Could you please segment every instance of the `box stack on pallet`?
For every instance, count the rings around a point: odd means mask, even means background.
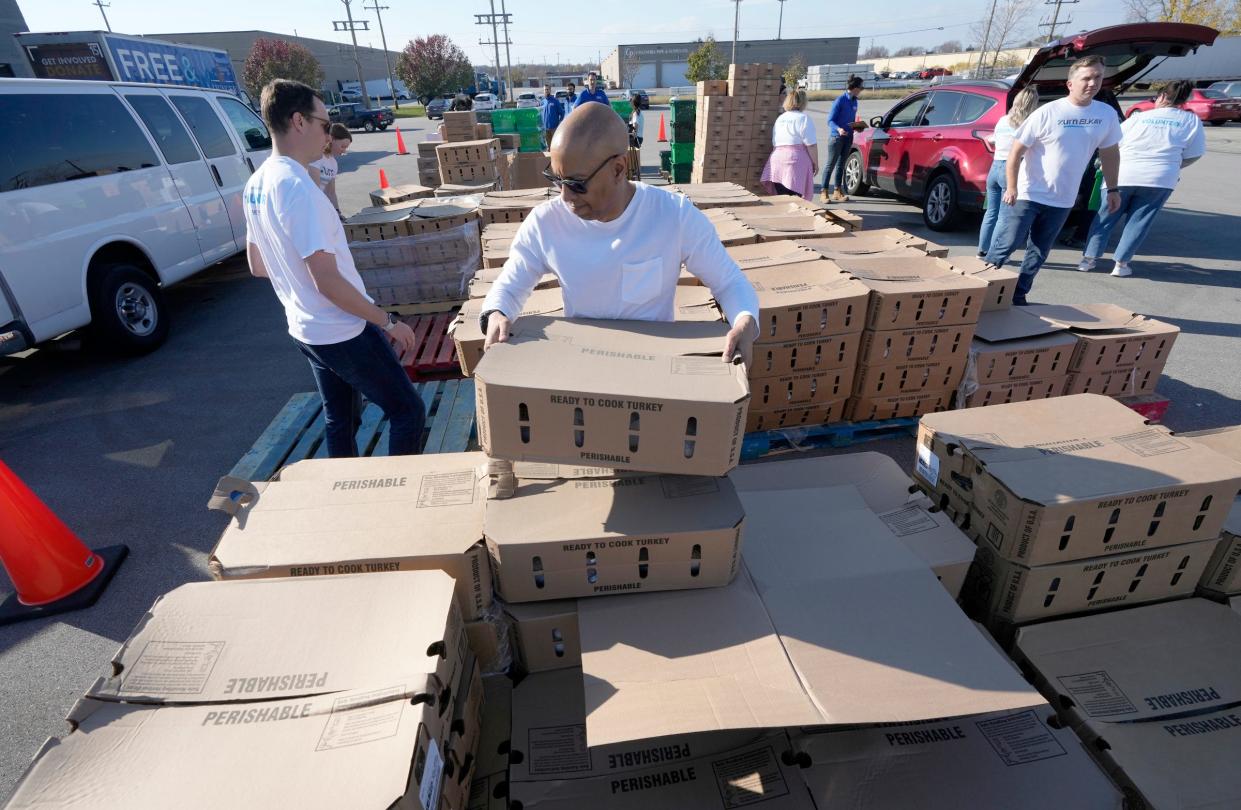
[[[477,117],[473,111],[448,111],[443,114],[443,119],[439,127],[442,142],[460,142],[478,140]]]
[[[1241,465],[1191,438],[1172,435],[1111,398],[1088,393],[923,416],[918,437],[916,478],[941,507],[966,527],[978,546],[975,568],[966,584],[964,602],[973,616],[1001,636],[1016,626],[1050,617],[1192,594],[1215,552],[1241,483]]]
[[[488,226],[496,224],[520,224],[537,206],[556,196],[545,182],[542,186],[527,188],[520,187],[514,190],[489,192],[483,195],[479,208],[480,220],[485,232]]]
[[[434,196],[434,188],[422,185],[403,184],[374,190],[369,193],[369,198],[372,206],[390,206],[415,200],[428,198]]]
[[[753,190],[759,190],[762,170],[771,152],[771,128],[780,111],[780,66],[773,64],[734,64],[729,67],[729,81],[703,81],[698,83],[696,101],[696,134],[691,181],[697,183],[729,181]]]
[[[697,101],[693,99],[680,99],[670,102],[670,122],[668,164],[665,170],[670,183],[686,183],[691,181],[695,157],[697,126],[696,121]]]
[[[1241,597],[1241,492],[1239,492],[1226,521],[1216,550],[1207,566],[1199,586],[1199,593],[1215,600]],[[1199,431],[1181,434],[1241,464],[1241,425],[1219,429]]]
[[[516,135],[516,139],[506,139],[511,143],[515,142],[519,152],[542,152],[544,147],[542,141],[541,114],[539,108],[518,108],[516,109],[502,109],[493,111],[491,123],[495,135]]]
[[[443,142],[438,136],[433,140],[428,139],[417,144],[417,165],[420,185],[432,188],[437,188],[441,184],[440,170],[437,149]]]
[[[439,144],[436,149],[441,178],[441,189],[445,186],[468,187],[479,192],[496,190],[502,175],[500,163],[502,157],[499,140],[494,139],[474,140]]]
[[[874,74],[874,63],[847,63],[845,64],[815,65],[807,66],[806,90],[811,91],[838,90],[845,90],[848,79],[854,76],[859,76],[868,81]]]

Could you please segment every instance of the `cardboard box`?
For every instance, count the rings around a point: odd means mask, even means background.
[[[853,387],[853,395],[859,399],[874,399],[957,389],[965,369],[966,357],[960,356],[955,358],[874,365],[863,363],[859,364]]]
[[[731,248],[725,250],[743,271],[752,271],[767,268],[774,268],[816,261],[821,257],[793,241],[778,241]]]
[[[1026,380],[1061,379],[1065,377],[1078,340],[1073,334],[1017,308],[985,312],[980,316],[973,343],[970,349],[971,367],[970,381],[983,385]]]
[[[813,337],[780,343],[765,343],[754,345],[752,361],[748,369],[749,380],[784,376],[793,373],[818,372],[841,369],[855,369],[859,342],[859,334],[844,334]]]
[[[475,766],[467,806],[468,810],[507,810],[508,754],[511,726],[512,682],[507,676],[497,675],[482,678],[484,696],[482,720]]]
[[[1200,585],[1201,591],[1217,598],[1241,593],[1241,493],[1226,518],[1217,549],[1204,572]],[[1235,461],[1241,461],[1241,426],[1181,434]]]
[[[973,627],[931,573],[870,510],[855,487],[740,493],[748,517],[744,567],[732,584],[716,588],[580,600],[578,606],[583,655],[587,739],[591,747],[670,735],[801,726],[912,721],[1041,705],[1043,701]]]
[[[857,333],[861,331],[869,292],[865,285],[844,274],[831,262],[819,260],[753,270],[744,273],[758,295],[760,311],[757,315],[759,326],[759,342],[765,343],[797,340],[821,335]]]
[[[696,88],[698,96],[728,96],[729,84],[726,80],[708,80],[697,82]]]
[[[1063,328],[1070,328],[1079,338],[1078,346],[1070,365],[1070,372],[1098,372],[1137,367],[1154,369],[1156,379],[1161,372],[1180,329],[1173,325],[1145,317],[1111,304],[1085,304],[1081,305],[1037,305],[1029,308],[1029,312]]]
[[[792,733],[792,741],[803,765],[802,776],[819,807],[884,808],[919,808],[923,810],[955,810],[962,807],[1003,807],[1007,810],[1045,810],[1050,807],[1125,808],[1122,795],[1090,757],[1075,734],[1057,723],[1052,710],[1047,706],[1019,711],[967,716],[927,722],[866,727],[825,733]]]
[[[1232,765],[1241,754],[1241,718],[1236,707],[1241,698],[1241,617],[1224,605],[1193,599],[1031,626],[1018,631],[1014,652],[1034,674],[1037,683],[1098,759],[1142,807],[1233,807],[1241,805],[1241,790]]]
[[[433,189],[419,185],[405,184],[378,189],[370,192],[369,197],[373,206],[385,206],[416,199],[424,198],[432,196]]]
[[[1132,396],[1153,393],[1161,376],[1163,363],[1152,366],[1140,366],[1104,371],[1091,371],[1071,372],[1066,376],[1065,394],[1097,394],[1112,397]]]
[[[447,185],[469,186],[463,189],[453,189],[444,193],[454,195],[462,193],[482,193],[494,190],[494,184],[499,178],[499,171],[495,161],[480,163],[461,163],[449,165],[441,163],[440,170],[441,187]]]
[[[751,390],[750,413],[786,410],[792,407],[805,407],[836,402],[847,398],[854,380],[854,368],[801,372],[750,380]]]
[[[1057,377],[1052,379],[1023,380],[1015,382],[1004,382],[978,386],[962,400],[958,393],[958,407],[969,408],[1035,400],[1061,396],[1065,394],[1066,377]]]
[[[826,258],[836,258],[840,256],[862,257],[867,255],[880,254],[905,248],[915,249],[926,255],[943,257],[947,255],[947,249],[934,246],[925,240],[895,228],[886,228],[867,231],[854,231],[842,240],[799,240],[799,244],[809,249],[825,254]],[[824,209],[827,214],[840,213],[840,209]]]
[[[845,417],[847,421],[865,421],[915,417],[946,410],[950,407],[954,391],[950,389],[936,391],[930,390],[884,396],[851,397],[846,406]]]
[[[667,186],[668,190],[685,194],[698,209],[705,210],[712,208],[726,207],[730,208],[747,205],[758,205],[762,203],[756,195],[739,184],[728,182],[707,182],[703,183],[680,184]]]
[[[482,298],[466,301],[458,313],[450,330],[454,341],[458,361],[465,376],[472,376],[482,357],[486,336],[479,324],[479,317],[482,312]],[[518,329],[522,320],[531,316],[563,313],[563,302],[561,290],[557,288],[535,289],[528,298],[517,321],[513,323],[513,329]]]
[[[739,492],[804,489],[809,483],[819,487],[855,486],[867,506],[902,544],[917,556],[931,570],[954,599],[958,596],[975,553],[974,544],[925,496],[919,493],[908,475],[888,456],[873,451],[811,458],[785,459],[741,466],[729,474]]]
[[[884,258],[859,258],[842,256],[834,259],[844,271],[860,279],[871,291],[866,327],[878,330],[897,329],[920,326],[969,324],[976,323],[982,310],[986,282],[954,273],[944,260],[927,257],[898,259]]]
[[[814,237],[831,237],[843,235],[846,231],[843,227],[796,206],[781,208],[764,206],[741,208],[734,211],[738,218],[759,233],[760,237],[765,241],[793,240]],[[761,170],[766,157],[760,157],[757,161],[749,159],[750,164]]]
[[[465,628],[466,637],[470,648],[478,662],[481,674],[505,673],[512,667],[514,651],[511,622],[495,603],[490,610],[482,619],[466,623]]]
[[[437,148],[443,142],[438,140],[426,140],[417,144],[417,150],[420,169],[422,165],[421,161],[425,159],[430,159],[435,160],[438,166]]]
[[[746,433],[774,430],[793,430],[800,428],[835,423],[843,420],[847,398],[842,398],[813,405],[795,406],[759,412],[752,410],[747,414]]]
[[[518,152],[510,155],[509,162],[511,177],[511,189],[543,189],[550,188],[550,182],[543,176],[543,172],[550,167],[549,154],[540,152]]]
[[[443,115],[441,127],[449,134],[465,133],[468,137],[463,140],[471,139],[476,131],[477,121],[475,111],[446,111]]]
[[[966,359],[975,327],[972,323],[963,325],[918,327],[906,329],[877,331],[867,329],[860,334],[859,362],[867,365],[878,366],[904,362]]]
[[[986,312],[1009,310],[1012,304],[1012,297],[1019,276],[1018,272],[988,265],[983,259],[969,256],[957,256],[951,258],[952,269],[960,274],[986,282],[987,288],[983,309]]]
[[[480,452],[418,456],[306,460],[283,468],[278,481],[250,483],[229,478],[221,479],[211,506],[233,516],[208,558],[208,568],[215,579],[322,576],[332,574],[441,569],[455,578],[459,608],[468,620],[478,619],[492,602],[491,573],[482,534],[486,458]]]
[[[736,574],[744,514],[731,483],[724,479],[693,476],[632,475],[614,479],[520,480],[514,497],[488,501],[484,529],[496,576],[496,592],[508,602],[538,601],[612,593],[710,587],[729,583]]]
[[[756,232],[724,209],[710,209],[704,213],[713,225],[722,244],[726,247],[732,247],[757,243],[760,238]]]
[[[411,235],[412,231],[409,220],[413,208],[406,206],[389,208],[383,207],[360,212],[348,218],[344,224],[347,241],[352,242],[367,242],[398,238]]]
[[[749,392],[743,365],[722,362],[719,355],[728,326],[715,322],[653,322],[569,320],[541,317],[522,317],[507,342],[492,347],[475,369],[479,443],[490,456],[509,459],[583,464],[602,463],[616,468],[694,475],[722,475],[738,463]]]
[[[1114,607],[1134,605],[1192,594],[1215,548],[1215,541],[1209,540],[1160,548],[1031,567],[1006,560],[979,539],[976,566],[967,583],[964,601],[972,613],[985,618],[989,627],[995,628],[1063,615]],[[974,516],[970,526],[979,524],[981,519]]]
[[[493,131],[491,123],[477,123],[475,126],[475,139],[489,139],[493,138]]]
[[[581,645],[577,614],[577,600],[571,599],[539,602],[523,603],[506,605],[505,609],[511,620],[516,646],[515,662],[526,672],[533,673],[581,666]]]
[[[982,523],[970,525],[1001,557],[1035,566],[1217,538],[1241,483],[1241,465],[1186,438],[1171,436],[1165,429],[1147,424],[1139,414],[1111,399],[1094,395],[1075,395],[926,417],[920,427],[917,474],[934,488],[946,459]],[[954,462],[944,449],[950,444],[969,455],[969,467]]]
[[[228,709],[210,705],[151,707],[83,699],[68,718],[74,730],[61,739],[46,741],[7,805],[13,808],[89,806],[149,809],[175,807],[196,810],[249,807],[343,807],[378,810],[394,807],[442,807],[445,753],[430,730],[438,720],[436,705],[415,699],[422,686],[396,683],[374,689],[284,700],[259,701]],[[204,778],[205,768],[219,778]]]

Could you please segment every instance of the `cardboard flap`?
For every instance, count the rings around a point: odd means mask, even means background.
[[[421,200],[414,200],[389,206],[377,206],[364,208],[358,213],[346,220],[347,225],[365,225],[388,224],[404,220],[409,218],[413,210]]]
[[[1105,331],[1135,327],[1143,321],[1144,317],[1124,308],[1111,304],[1081,304],[1079,305],[1033,305],[1026,308],[1027,312],[1062,328],[1067,328],[1079,331]]]
[[[875,281],[918,282],[955,276],[950,265],[938,259],[926,256],[905,258],[877,257],[869,258],[860,256],[856,258],[838,258],[837,263],[847,272],[857,277]]]
[[[224,512],[235,518],[256,502],[266,485],[262,482],[250,482],[243,479],[230,476],[224,476],[218,482],[208,504],[209,509]]]
[[[726,251],[743,270],[754,270],[819,260],[818,256],[813,252],[792,241],[781,240],[773,242],[766,242],[726,248]]]
[[[592,745],[679,733],[777,726],[899,722],[1037,705],[1042,700],[976,632],[935,578],[868,509],[853,486],[824,489],[741,493],[747,516],[745,560],[747,567],[729,587],[644,595],[641,599],[602,597],[578,601],[586,689],[587,737]]]
[[[985,311],[980,315],[975,334],[977,338],[989,342],[996,342],[1034,337],[1063,331],[1065,327],[1042,318],[1037,317],[1017,308],[1000,310]]]
[[[439,198],[433,200],[419,200],[419,205],[414,208],[411,213],[414,218],[420,218],[424,219],[456,216],[468,214],[477,209],[483,200],[483,195],[479,194]]]

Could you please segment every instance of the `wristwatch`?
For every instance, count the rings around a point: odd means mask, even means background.
[[[388,317],[388,323],[382,327],[384,331],[390,333],[391,331],[398,322],[395,314],[391,312],[387,313]]]
[[[483,334],[487,334],[489,317],[492,313],[500,311],[495,309],[483,311],[479,317],[479,322],[480,330]]]

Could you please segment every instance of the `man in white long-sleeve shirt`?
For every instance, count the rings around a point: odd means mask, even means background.
[[[675,320],[675,289],[682,264],[708,286],[731,324],[722,355],[726,363],[739,354],[747,362],[757,333],[758,302],[754,289],[725,250],[713,225],[685,196],[627,179],[627,128],[621,119],[608,105],[590,104],[575,109],[556,131],[551,148],[549,179],[560,191],[560,197],[538,206],[518,229],[502,272],[484,302],[481,327],[487,335],[486,346],[508,340],[509,328],[542,275],[550,271],[559,278],[567,317],[669,321]]]

